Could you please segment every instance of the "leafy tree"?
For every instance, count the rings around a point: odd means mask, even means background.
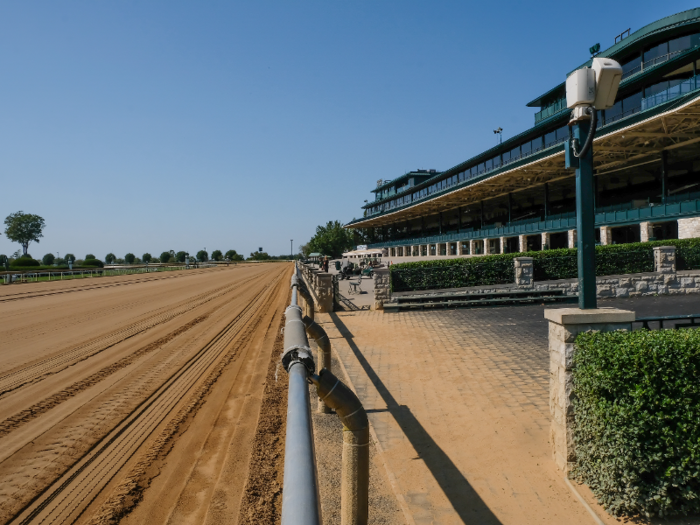
[[[73,262],[73,264],[76,260],[76,257],[71,253],[67,253],[64,257],[65,261],[68,262]]]
[[[225,255],[225,258],[227,258],[232,261],[243,261],[244,259],[243,255],[238,254],[236,250],[228,250]]]
[[[197,254],[197,260],[201,262],[206,262],[209,258],[209,257],[208,253],[204,250],[200,250]]]
[[[163,251],[165,252],[162,252],[159,258],[160,260],[160,262],[165,263],[169,262],[171,257],[171,253],[169,252]]]
[[[301,245],[299,248],[299,250],[302,255],[304,259],[307,259],[312,251],[310,248],[309,243],[308,243]]]
[[[152,257],[150,253],[144,253],[141,258],[143,262],[148,263],[152,260]]]
[[[88,254],[85,256],[85,260],[92,260],[97,258],[92,254]]]
[[[265,252],[253,252],[248,259],[249,260],[270,260],[271,257]]]
[[[42,232],[45,225],[44,219],[37,215],[23,213],[22,210],[7,216],[4,222],[6,226],[5,233],[9,240],[20,243],[22,247],[23,253],[26,257],[30,242],[35,242],[39,243],[39,239],[43,236]]]
[[[177,262],[184,263],[186,259],[187,255],[187,252],[183,251],[178,251],[175,257]]]
[[[51,253],[48,253],[42,257],[42,262],[44,265],[49,266],[53,265],[55,260],[55,256]]]
[[[2,254],[0,256],[0,266],[3,267],[7,268],[9,265],[9,259],[6,255]]]
[[[347,250],[353,246],[353,238],[351,232],[343,227],[339,221],[330,221],[324,226],[317,226],[316,233],[308,243],[311,252],[319,252],[325,255],[331,256],[333,258],[340,258],[343,252]]]
[[[211,258],[216,261],[220,261],[223,260],[223,256],[221,251],[219,250],[214,250],[212,253]]]
[[[125,262],[128,264],[133,264],[135,260],[135,255],[132,253],[127,253],[124,258]]]
[[[115,255],[114,254],[110,252],[105,257],[105,262],[108,264],[113,264],[116,260],[117,259]]]

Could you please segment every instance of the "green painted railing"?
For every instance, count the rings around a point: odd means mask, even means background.
[[[367,248],[375,248],[456,242],[478,239],[509,237],[525,234],[534,234],[546,232],[552,233],[576,229],[576,216],[546,220],[536,222],[498,227],[469,231],[453,232],[444,234],[370,244]],[[646,207],[631,209],[597,213],[595,217],[595,226],[620,226],[647,221],[660,222],[666,219],[672,219],[700,214],[700,198],[681,202],[662,204],[652,204]]]

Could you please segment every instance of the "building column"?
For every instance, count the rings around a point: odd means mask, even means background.
[[[608,226],[601,226],[600,229],[600,241],[602,245],[607,245],[611,244],[612,241],[611,236],[611,228]]]
[[[485,255],[489,255],[490,253],[490,246],[489,239],[483,239],[483,244],[484,248],[483,253]]]
[[[476,253],[476,249],[477,241],[475,240],[470,240],[470,254],[475,255]]]
[[[507,245],[506,237],[500,237],[499,239],[501,251],[499,252],[502,254],[506,253],[506,249]]]
[[[687,219],[678,219],[678,239],[684,239],[700,237],[700,218],[689,218]]]
[[[520,235],[518,236],[519,240],[519,252],[526,252],[527,250],[527,239],[525,235]]]
[[[639,224],[640,230],[640,242],[647,242],[653,235],[653,223],[644,221]]]
[[[575,465],[575,445],[573,427],[574,419],[572,367],[576,350],[575,341],[577,334],[591,330],[605,332],[623,329],[630,331],[632,323],[635,319],[635,312],[611,308],[582,310],[576,308],[546,309],[543,316],[549,321],[550,391],[550,412],[551,420],[550,441],[555,462],[559,468],[566,472]]]
[[[567,235],[568,233],[568,248],[573,249],[571,248],[576,248],[577,240],[577,230],[575,229],[571,229],[573,230],[568,230]]]
[[[550,243],[550,236],[551,234],[547,232],[543,232],[542,234],[541,232],[541,238],[542,250],[549,249],[551,248]]]

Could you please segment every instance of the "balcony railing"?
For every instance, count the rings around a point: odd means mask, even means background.
[[[499,227],[488,227],[476,230],[469,229],[443,234],[397,240],[371,244],[367,248],[378,248],[398,246],[416,245],[466,241],[474,239],[481,239],[503,237],[511,237],[524,234],[538,234],[544,232],[554,232],[576,229],[576,214],[566,213],[542,221],[520,224],[512,224]],[[650,204],[644,207],[609,211],[596,210],[595,221],[596,226],[610,226],[632,224],[644,221],[661,222],[665,219],[674,219],[685,216],[692,216],[700,214],[700,198],[681,202],[673,202],[665,204]]]

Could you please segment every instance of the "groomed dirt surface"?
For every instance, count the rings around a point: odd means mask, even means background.
[[[0,479],[0,523],[235,523],[240,513],[269,366],[287,299],[291,264],[242,264],[231,267],[0,287]]]

